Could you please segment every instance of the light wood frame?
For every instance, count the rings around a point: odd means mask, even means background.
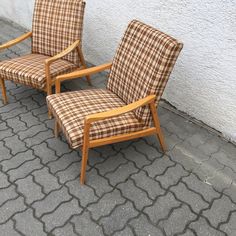
[[[50,68],[51,64],[60,59],[74,50],[77,50],[78,55],[82,65],[80,68],[75,69],[75,71],[88,68],[87,67],[85,61],[80,44],[80,40],[77,40],[66,49],[60,53],[52,57],[45,60],[45,67],[46,83],[46,87],[42,90],[46,92],[48,96],[49,95],[52,94],[52,88],[55,84],[55,79],[51,79]],[[29,32],[25,34],[0,46],[0,51],[6,49],[15,45],[31,37],[32,37],[32,32]],[[7,104],[8,101],[6,93],[5,80],[4,78],[0,78],[0,85],[2,89],[3,103]],[[91,85],[91,82],[90,75],[86,75],[87,82]]]
[[[84,136],[82,148],[82,163],[81,168],[80,183],[84,185],[88,157],[89,149],[100,146],[129,140],[146,136],[156,135],[160,143],[163,152],[166,152],[166,147],[163,134],[161,130],[160,124],[155,103],[156,95],[150,95],[146,97],[128,105],[108,111],[94,114],[86,116],[84,122]],[[154,127],[150,127],[146,129],[135,132],[99,139],[93,140],[89,139],[90,128],[92,123],[98,121],[110,118],[121,115],[134,110],[140,107],[149,105],[151,112],[153,120]],[[102,71],[111,68],[112,63],[108,63],[102,65],[87,69],[62,75],[56,78],[56,93],[60,93],[60,85],[62,81],[69,80],[85,76],[86,75],[91,75]],[[59,128],[60,130],[59,123],[56,119],[55,122],[55,128],[54,132],[56,137],[58,136]]]

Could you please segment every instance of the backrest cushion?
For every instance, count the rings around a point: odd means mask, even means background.
[[[53,56],[59,53],[65,49],[77,40],[81,40],[82,38],[83,23],[85,4],[82,0],[36,0],[35,5],[32,30],[33,31],[32,44],[32,53],[43,54],[49,56]],[[77,65],[81,64],[80,63],[78,55],[77,50],[75,50],[63,58]]]
[[[175,39],[160,31],[136,20],[133,20],[128,26],[114,58],[107,86],[107,88],[118,95],[122,100],[128,104],[155,93],[157,97],[156,103],[158,103],[162,95],[168,79],[183,45]],[[144,107],[136,110],[135,113],[138,118],[148,125],[152,121],[149,107]]]

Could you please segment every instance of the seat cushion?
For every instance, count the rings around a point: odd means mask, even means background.
[[[9,60],[7,60],[0,62],[0,77],[9,80],[26,85],[39,89],[44,89],[46,85],[45,64],[45,60],[51,57],[48,56],[37,54],[30,54],[23,56]],[[60,74],[70,72],[76,68],[74,64],[69,62],[65,60],[59,59],[59,60],[51,64],[50,69],[51,77],[54,78]]]
[[[84,124],[84,120],[86,116],[92,114],[106,111],[120,107],[126,105],[120,98],[109,90],[101,89],[92,89],[90,90],[85,90],[51,95],[47,97],[48,107],[59,122],[62,129],[70,145],[74,149],[82,145],[83,141]],[[141,123],[140,123],[133,112],[129,112],[120,116],[92,123],[90,130],[90,140],[98,139],[112,136],[122,134],[138,131],[147,128]]]

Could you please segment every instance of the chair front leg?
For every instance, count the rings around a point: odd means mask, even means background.
[[[85,181],[86,170],[88,158],[89,146],[89,136],[90,124],[85,121],[84,136],[82,151],[82,159],[81,170],[80,179],[80,183],[83,185]]]
[[[2,89],[2,92],[3,102],[5,104],[9,103],[8,102],[6,91],[5,82],[3,78],[0,78],[0,85]]]
[[[85,70],[87,67],[83,54],[82,49],[79,47],[77,47],[78,56],[79,56],[81,63]],[[89,75],[87,75],[86,78],[89,85],[92,86],[91,80],[91,76]]]
[[[153,101],[150,105],[150,107],[154,123],[155,128],[156,128],[158,140],[159,140],[163,153],[165,153],[167,149],[166,146],[164,139],[164,136],[161,129],[159,120],[155,104]]]
[[[46,81],[46,88],[47,96],[52,94],[52,86],[51,81],[50,68],[50,64],[48,63],[45,64]],[[50,109],[48,109],[48,118],[51,119],[52,119],[52,111],[51,113]]]

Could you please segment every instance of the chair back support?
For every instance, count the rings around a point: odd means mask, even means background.
[[[36,0],[35,5],[33,20],[32,30],[33,34],[32,39],[32,53],[43,54],[49,56],[53,56],[59,53],[65,49],[77,40],[81,40],[82,38],[83,23],[85,4],[82,0]],[[63,58],[79,66],[80,61],[77,50],[75,50]]]
[[[156,103],[158,103],[161,97],[171,72],[179,54],[183,46],[183,44],[162,32],[136,20],[133,20],[129,25],[114,58],[107,86],[107,88],[119,96],[122,100],[128,104],[155,93],[157,97]],[[136,109],[135,113],[138,118],[143,121],[146,125],[150,125],[152,120],[151,117],[150,109],[146,107]]]

